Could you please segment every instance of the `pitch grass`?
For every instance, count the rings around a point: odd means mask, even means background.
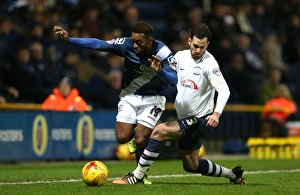
[[[111,195],[118,194],[127,195],[144,194],[149,195],[170,194],[188,194],[195,195],[199,194],[206,195],[239,194],[243,195],[252,194],[270,194],[274,195],[279,194],[293,195],[300,194],[300,160],[265,160],[233,159],[227,160],[221,160],[215,159],[214,162],[227,167],[232,168],[238,164],[242,165],[245,171],[244,175],[246,183],[245,186],[230,184],[228,179],[203,176],[187,173],[182,168],[181,161],[175,160],[155,161],[148,173],[153,184],[151,185],[113,185],[112,180],[123,176],[135,168],[135,161],[102,161],[108,166],[110,177],[106,184],[99,187],[91,187],[86,185],[81,179],[81,170],[83,166],[87,161],[77,162],[38,162],[11,164],[0,164],[0,195],[12,194],[33,195],[38,194],[61,195],[80,195],[107,194]]]

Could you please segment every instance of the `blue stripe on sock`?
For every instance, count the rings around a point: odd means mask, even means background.
[[[159,153],[162,145],[162,142],[161,141],[150,138],[146,147],[147,150],[151,152]]]

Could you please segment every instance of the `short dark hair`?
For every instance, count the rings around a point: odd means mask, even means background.
[[[209,28],[206,24],[201,23],[201,24],[194,26],[191,31],[190,38],[193,38],[194,36],[200,39],[207,38],[209,42],[210,41],[212,34]]]
[[[153,33],[153,27],[148,23],[146,22],[141,21],[137,22],[134,26],[133,25],[132,32],[137,33],[143,33],[148,36],[152,37]]]

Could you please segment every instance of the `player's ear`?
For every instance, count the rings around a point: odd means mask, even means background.
[[[188,39],[188,45],[190,46],[192,41],[190,37]]]
[[[153,41],[153,37],[150,37],[149,40],[150,43],[154,42]]]

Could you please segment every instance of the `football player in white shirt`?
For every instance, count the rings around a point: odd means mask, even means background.
[[[220,70],[217,62],[213,56],[207,50],[211,37],[211,33],[207,25],[203,24],[199,24],[192,29],[188,41],[189,49],[177,52],[174,56],[177,62],[176,68],[178,77],[177,90],[178,92],[174,103],[179,120],[162,123],[156,126],[153,131],[150,139],[140,159],[136,169],[121,179],[113,181],[114,184],[143,184],[143,176],[158,155],[163,141],[169,139],[179,140],[179,153],[182,160],[184,170],[188,172],[201,174],[203,175],[217,177],[225,177],[229,179],[231,183],[238,184],[244,184],[244,179],[242,178],[243,170],[241,166],[236,166],[232,170],[214,163],[209,160],[198,158],[199,151],[202,143],[202,139],[215,127],[219,124],[219,119],[226,104],[230,94],[228,86]],[[214,105],[214,100],[215,90],[218,94],[216,105]],[[162,67],[159,66],[154,68],[158,73]]]

